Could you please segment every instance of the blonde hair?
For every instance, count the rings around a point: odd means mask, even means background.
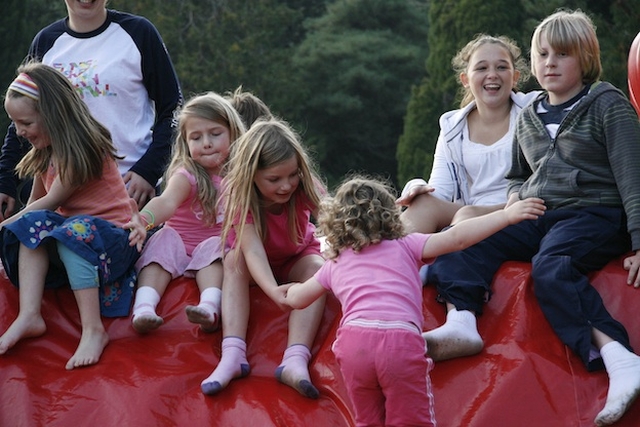
[[[296,158],[299,170],[300,184],[288,202],[288,224],[289,236],[292,242],[299,243],[301,233],[295,210],[296,194],[302,190],[314,207],[319,205],[323,186],[311,161],[294,130],[284,121],[274,118],[269,120],[258,120],[251,127],[236,143],[232,148],[225,183],[225,216],[222,235],[224,242],[233,225],[237,220],[236,240],[241,241],[244,230],[244,226],[249,212],[251,212],[258,235],[264,242],[267,235],[261,197],[254,182],[256,174],[259,170],[268,169],[292,158]]]
[[[90,181],[101,177],[105,158],[117,159],[116,149],[111,140],[110,132],[92,116],[88,108],[70,82],[62,73],[51,67],[41,63],[31,62],[21,66],[17,72],[27,74],[38,87],[39,99],[27,98],[41,118],[44,130],[49,137],[50,145],[43,149],[32,148],[15,167],[20,177],[44,175],[53,159],[59,177],[63,185],[68,186],[85,184]],[[24,95],[9,88],[5,96],[9,99],[24,97]]]
[[[391,240],[401,238],[406,234],[400,218],[400,208],[396,205],[392,187],[386,181],[360,176],[355,176],[344,181],[338,188],[334,197],[327,197],[321,202],[318,223],[320,232],[325,235],[327,247],[325,254],[329,258],[334,260],[343,249],[350,248],[357,252],[370,245],[379,243],[383,240]]]
[[[268,120],[274,117],[273,116],[268,106],[259,98],[250,92],[244,91],[241,85],[232,92],[227,93],[226,97],[242,118],[247,128],[259,119]]]
[[[537,26],[532,37],[531,48],[531,69],[535,77],[535,57],[541,53],[540,43],[543,35],[554,50],[560,51],[579,58],[582,75],[583,83],[590,84],[598,80],[602,73],[599,42],[596,33],[596,28],[589,16],[580,10],[573,11],[565,10],[560,10],[546,18]]]
[[[460,82],[460,74],[468,72],[470,59],[477,49],[486,44],[495,44],[501,46],[509,55],[514,71],[520,71],[520,76],[513,89],[517,91],[518,83],[526,81],[529,77],[529,69],[524,58],[521,55],[521,50],[515,41],[505,36],[491,36],[483,33],[477,35],[462,48],[452,59],[452,66],[457,76],[459,84]],[[461,98],[460,108],[464,107],[475,99],[470,89],[461,84],[459,91],[459,95]]]
[[[192,158],[189,151],[186,125],[187,119],[196,117],[214,122],[226,127],[229,131],[229,139],[230,147],[244,133],[245,127],[238,113],[225,98],[213,92],[209,92],[191,98],[181,109],[178,115],[178,133],[172,151],[172,159],[165,173],[165,183],[181,167],[190,172],[195,178],[198,191],[196,200],[200,202],[204,214],[203,221],[210,225],[215,223],[216,219],[217,192],[209,174],[206,169]]]

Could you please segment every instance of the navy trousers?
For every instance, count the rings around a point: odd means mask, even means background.
[[[427,281],[436,285],[441,298],[455,305],[458,310],[470,310],[480,314],[487,295],[491,294],[490,285],[497,270],[505,260],[531,261],[535,294],[545,316],[560,339],[576,353],[590,370],[603,368],[601,359],[590,360],[592,327],[598,329],[631,350],[628,335],[624,327],[608,313],[598,292],[590,283],[587,274],[603,267],[611,260],[630,250],[630,242],[623,209],[607,207],[588,207],[590,208],[550,210],[536,220],[525,221],[507,227],[479,243],[464,250],[441,256],[429,267]],[[626,286],[625,283],[612,283],[611,286]]]

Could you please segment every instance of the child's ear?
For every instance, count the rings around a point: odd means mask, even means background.
[[[512,89],[516,88],[521,74],[519,70],[515,69],[517,70],[514,70],[514,76],[513,80]]]
[[[466,73],[465,72],[461,72],[459,77],[463,87],[468,88],[469,84],[468,77]]]

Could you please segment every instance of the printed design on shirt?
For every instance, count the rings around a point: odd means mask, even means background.
[[[97,60],[86,60],[88,61],[72,62],[67,64],[59,63],[54,63],[53,67],[64,74],[71,82],[76,89],[81,98],[83,99],[86,97],[117,96],[117,93],[111,91],[110,86],[108,82],[101,82],[99,74],[96,70],[97,68]]]

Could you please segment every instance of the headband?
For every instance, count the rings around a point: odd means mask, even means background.
[[[38,87],[34,81],[25,73],[20,73],[12,83],[10,84],[9,89],[15,91],[36,101],[40,100],[39,99],[39,91]]]

